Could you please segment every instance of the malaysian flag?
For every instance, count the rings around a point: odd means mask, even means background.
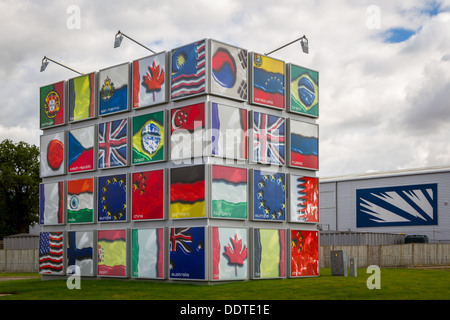
[[[39,272],[42,273],[59,274],[63,274],[63,232],[40,232],[39,258]]]
[[[273,164],[278,164],[285,165],[285,118],[258,112],[253,112],[253,151],[254,161],[262,163]]]
[[[99,168],[104,168],[126,166],[127,164],[127,119],[123,119],[99,124],[99,137],[98,148],[99,146],[98,154]]]
[[[206,41],[203,40],[180,48],[172,51],[172,61],[171,90],[171,98],[174,99],[189,95],[201,93],[205,91],[206,81]]]

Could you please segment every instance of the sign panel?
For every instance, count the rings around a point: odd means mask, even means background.
[[[101,169],[127,166],[128,162],[128,118],[117,120],[101,123],[98,125],[98,168]]]
[[[132,243],[132,278],[142,278],[163,279],[165,274],[164,255],[166,248],[164,237],[164,228],[155,228],[151,229],[132,229],[131,239]]]
[[[136,172],[132,173],[132,189],[131,193],[132,205],[132,220],[136,221],[145,220],[159,220],[164,219],[164,205],[166,197],[165,186],[165,178],[164,169],[159,170]]]
[[[126,174],[117,174],[119,175],[103,176],[99,177],[97,189],[98,189],[98,222],[118,222],[127,220],[127,183]]]
[[[65,136],[65,132],[61,132],[48,135],[42,135],[40,138],[40,177],[46,177],[66,174],[65,173]]]
[[[127,230],[123,229],[117,230],[97,230],[97,252],[98,256],[97,265],[97,275],[100,276],[125,277],[127,276]]]
[[[41,87],[40,90],[40,129],[43,129],[56,126],[65,124],[65,83],[66,82],[62,81],[57,83]]]
[[[63,232],[56,231],[54,232],[40,232],[39,255],[39,273],[44,274],[50,274],[61,275],[65,274],[64,265],[64,236]]]
[[[317,124],[308,123],[289,119],[288,134],[288,140],[289,150],[288,154],[289,158],[289,166],[301,168],[305,169],[318,170],[319,162],[319,146],[318,148],[319,140],[319,128]]]
[[[77,266],[81,276],[94,276],[94,236],[93,231],[68,231],[67,236],[67,266],[72,268],[73,272],[75,272]]]
[[[62,181],[58,182],[52,183],[40,183],[40,225],[55,225],[64,223],[64,185]]]
[[[167,160],[166,159],[166,154],[165,150],[167,145],[165,133],[166,114],[164,110],[158,112],[132,117],[133,128],[132,135],[132,164],[141,164]]]
[[[67,195],[66,199],[67,203],[67,223],[90,223],[94,222],[94,178],[84,178],[86,179],[72,180],[67,182]]]
[[[96,116],[95,103],[96,88],[95,83],[95,72],[89,74],[80,76],[69,80],[68,83],[68,102],[69,122],[72,122],[86,120],[94,118]]]
[[[95,137],[96,134],[95,129],[95,125],[87,127],[69,130],[68,137],[68,169],[69,173],[88,171],[94,170],[94,144],[96,140]]]
[[[101,70],[99,72],[99,89],[99,115],[101,116],[129,110],[130,73],[130,63],[125,63],[120,65]]]
[[[253,161],[258,163],[284,165],[286,161],[285,138],[285,118],[254,111],[252,115],[253,133],[251,141]]]
[[[319,246],[318,231],[290,230],[290,276],[294,277],[315,276],[319,276]]]
[[[290,205],[289,222],[306,222],[319,223],[319,182],[318,178],[290,174],[289,178],[290,180]]]
[[[266,172],[258,170],[253,170],[253,214],[252,218],[255,220],[276,221],[285,221],[286,193],[286,186],[285,173],[277,172]]]
[[[319,117],[319,72],[292,64],[288,64],[289,76],[289,95],[288,100],[290,112],[299,113],[308,116],[315,117]]]
[[[286,276],[286,246],[285,229],[263,229],[255,228],[253,231],[253,278],[278,278]]]

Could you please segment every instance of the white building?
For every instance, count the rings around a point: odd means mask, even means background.
[[[426,168],[354,175],[320,178],[319,200],[320,218],[319,222],[322,230],[329,230],[380,233],[402,233],[406,235],[426,235],[430,242],[450,242],[450,166]]]

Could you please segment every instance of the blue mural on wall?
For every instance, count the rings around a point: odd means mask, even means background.
[[[366,227],[409,226],[438,225],[437,204],[437,184],[423,184],[421,185],[412,185],[389,187],[362,189],[356,189],[356,220],[358,228]]]

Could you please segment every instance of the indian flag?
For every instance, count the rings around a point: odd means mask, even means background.
[[[94,188],[94,178],[86,178],[88,179],[83,179],[68,181],[67,188],[67,223],[86,223],[93,222],[93,218],[94,196],[93,192]]]
[[[228,167],[224,166],[212,165],[212,217],[247,219],[247,170],[242,168]]]

